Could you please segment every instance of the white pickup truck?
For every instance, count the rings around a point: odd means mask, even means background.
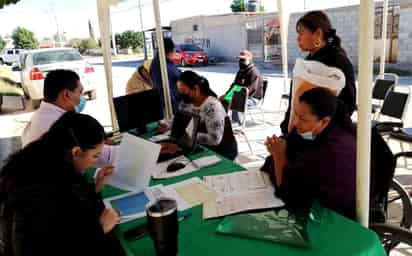
[[[4,49],[0,54],[0,64],[6,64],[11,65],[14,63],[20,64],[20,54],[24,52],[24,50],[18,49]]]

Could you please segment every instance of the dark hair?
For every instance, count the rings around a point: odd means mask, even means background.
[[[208,81],[205,77],[201,76],[200,76],[196,73],[192,71],[184,71],[180,76],[178,80],[179,81],[183,83],[191,89],[194,89],[196,85],[199,86],[200,91],[203,95],[217,97],[216,93],[211,89]]]
[[[299,101],[307,104],[311,108],[311,112],[320,120],[326,117],[330,117],[332,125],[337,124],[341,125],[345,129],[352,133],[355,133],[354,126],[352,121],[348,115],[344,104],[328,89],[323,87],[316,87],[305,92],[299,97]]]
[[[164,38],[164,46],[165,52],[166,54],[170,53],[174,51],[175,45],[172,39],[170,38]]]
[[[52,102],[56,100],[60,92],[66,89],[73,91],[77,88],[78,84],[77,83],[80,79],[77,73],[73,71],[69,70],[55,70],[48,73],[44,81],[44,87],[43,89],[44,99],[49,102]]]
[[[57,151],[65,152],[71,148],[78,146],[83,150],[88,150],[94,148],[105,140],[105,134],[104,129],[96,119],[88,115],[72,112],[66,112],[52,125],[48,132],[43,135],[40,139],[47,145],[54,148]]]
[[[336,47],[346,54],[345,50],[341,47],[341,41],[340,37],[336,34],[336,30],[332,26],[330,20],[325,12],[321,11],[309,11],[297,21],[296,25],[296,29],[298,32],[299,26],[303,26],[309,30],[313,33],[318,29],[322,30],[324,37],[325,43],[332,45]]]

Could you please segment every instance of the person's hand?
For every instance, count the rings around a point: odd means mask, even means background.
[[[180,150],[180,147],[179,149],[178,145],[171,143],[163,143],[165,144],[161,144],[161,151],[159,152],[166,154],[173,154]]]
[[[271,136],[273,137],[268,137],[265,143],[265,145],[269,153],[273,156],[278,156],[282,155],[282,156],[286,154],[286,143],[284,139],[282,138],[280,138],[275,135]]]
[[[167,124],[163,123],[159,123],[157,127],[157,132],[162,133],[164,133],[169,130],[169,126]]]
[[[111,176],[113,172],[113,166],[106,166],[108,167],[104,167],[99,170],[98,171],[95,178],[95,183],[96,191],[97,193],[101,191],[107,179],[107,177]]]
[[[106,234],[112,230],[120,221],[120,217],[118,212],[116,210],[112,209],[104,209],[99,219],[99,221],[102,227],[105,234]]]
[[[106,145],[116,145],[116,140],[112,137],[108,138],[107,138],[104,143]]]

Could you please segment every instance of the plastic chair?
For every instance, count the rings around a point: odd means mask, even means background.
[[[254,117],[253,119],[253,114],[257,113],[262,115],[263,124],[265,124],[265,111],[263,110],[263,106],[267,90],[268,85],[268,81],[269,80],[265,79],[263,81],[263,86],[262,90],[263,90],[262,98],[256,100],[259,100],[258,104],[255,106],[247,106],[247,114],[251,116],[252,121],[255,122]],[[249,99],[246,99],[246,103],[247,101]],[[252,97],[253,99],[253,96]]]

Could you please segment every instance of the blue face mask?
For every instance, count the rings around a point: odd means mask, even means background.
[[[310,131],[303,133],[299,133],[298,131],[298,134],[305,140],[309,140],[313,141],[315,138],[315,136],[314,136],[312,131]]]
[[[78,104],[74,106],[74,110],[78,113],[81,113],[84,109],[86,106],[86,98],[82,95],[80,95],[80,100],[79,104]]]
[[[75,106],[75,110],[77,113],[81,113],[85,108],[86,104],[86,100],[84,96],[82,94],[80,97],[80,101],[78,105]]]

